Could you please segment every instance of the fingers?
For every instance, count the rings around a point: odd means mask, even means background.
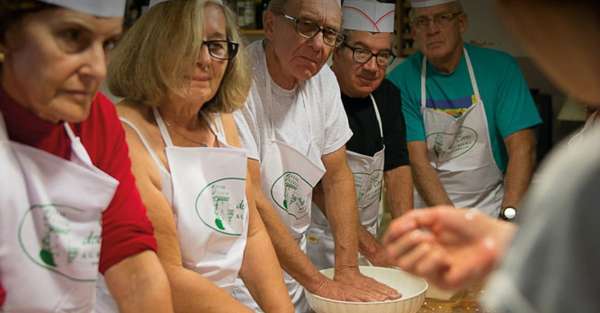
[[[385,299],[383,300],[390,300],[397,299],[401,297],[401,294],[396,290],[373,279],[368,277],[364,277],[364,288],[369,288],[367,289],[373,290],[380,294],[385,295]]]
[[[382,242],[385,245],[397,240],[397,239],[401,237],[407,233],[417,229],[417,224],[415,220],[410,217],[411,212],[403,216],[392,221],[383,237]]]
[[[443,274],[443,273],[447,272],[450,266],[447,255],[446,251],[438,247],[434,247],[427,255],[421,258],[414,268],[414,271],[416,275],[430,279],[439,279]]]
[[[450,267],[448,271],[441,276],[441,279],[437,282],[440,287],[448,289],[457,289],[466,287],[469,283],[473,281],[478,279],[480,275],[478,273],[476,266],[472,266],[457,264],[453,265],[455,266]]]
[[[450,262],[452,265],[448,271],[444,275],[444,284],[450,288],[461,288],[475,281],[482,280],[494,269],[497,259],[493,251],[486,250],[485,248],[480,248],[478,249],[471,249],[453,258]],[[483,246],[484,242],[479,244]]]
[[[362,286],[360,287],[345,285],[349,287],[349,290],[352,290],[352,293],[355,299],[358,299],[358,301],[364,302],[383,301],[388,300],[388,296],[386,294],[378,292],[374,290],[370,290],[367,286]],[[347,300],[350,301],[357,301],[355,300]]]
[[[416,229],[421,228],[429,229],[435,225],[441,215],[457,210],[452,207],[446,206],[439,206],[428,209],[418,209],[412,210],[391,222],[386,233],[383,238],[383,243],[386,244],[395,240]]]
[[[360,288],[347,284],[331,280],[327,280],[319,289],[314,293],[325,298],[330,299],[344,301],[359,302],[382,301],[386,299],[385,295],[380,294],[371,290]]]
[[[394,264],[398,264],[398,262],[403,256],[419,246],[420,245],[425,243],[432,242],[434,239],[431,233],[427,232],[417,229],[398,238],[394,241],[390,241],[390,242],[386,244],[386,250],[390,259],[393,260]]]
[[[359,292],[353,296],[355,296],[361,300],[359,301],[382,301],[399,298],[400,294],[394,289],[380,283],[373,279],[363,275],[357,270],[354,271],[345,271],[335,275],[335,280],[341,284],[355,288],[354,292]]]

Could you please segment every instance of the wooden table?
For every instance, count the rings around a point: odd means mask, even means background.
[[[418,313],[491,313],[491,312],[484,310],[480,305],[478,300],[481,296],[483,292],[480,285],[468,290],[460,292],[447,301],[426,298],[424,303]]]

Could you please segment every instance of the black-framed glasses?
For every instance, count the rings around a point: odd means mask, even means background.
[[[202,46],[206,46],[211,57],[221,60],[230,60],[234,58],[237,54],[239,46],[240,44],[226,40],[205,40],[202,42]]]
[[[423,16],[416,17],[411,21],[411,25],[417,29],[420,30],[426,29],[432,23],[439,27],[445,27],[449,25],[456,17],[464,13],[460,10],[459,12],[449,13],[445,13],[434,15],[433,17]]]
[[[301,36],[305,38],[310,39],[316,36],[321,31],[323,35],[323,42],[327,45],[331,47],[336,47],[340,45],[344,40],[345,36],[338,31],[334,29],[327,27],[323,27],[315,22],[308,19],[298,18],[293,17],[288,15],[284,13],[280,13],[280,15],[290,22],[294,24],[296,32]]]
[[[387,66],[394,60],[395,56],[391,50],[382,50],[375,54],[370,50],[365,48],[352,46],[345,42],[344,41],[343,45],[353,51],[353,58],[354,62],[361,64],[365,64],[371,60],[371,58],[375,57],[377,65],[382,67]]]

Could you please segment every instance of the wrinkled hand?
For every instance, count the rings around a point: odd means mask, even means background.
[[[404,270],[425,278],[442,288],[452,289],[465,287],[471,282],[482,279],[491,271],[502,256],[515,230],[514,225],[496,220],[474,210],[457,209],[452,207],[437,207],[435,208],[414,210],[393,221],[384,237],[383,241],[389,255],[393,259],[395,264]]]
[[[357,268],[345,268],[347,269],[340,270],[336,269],[335,278],[334,276],[335,281],[343,283],[368,292],[372,295],[365,301],[380,301],[396,299],[400,298],[401,296],[396,290],[385,285],[371,278],[362,275]]]
[[[360,288],[330,279],[324,278],[317,289],[311,291],[312,293],[328,299],[331,299],[345,301],[357,302],[380,301],[379,299],[384,299],[382,295],[372,291]]]
[[[376,244],[372,252],[362,252],[363,256],[374,266],[385,267],[391,267],[395,266],[393,259],[389,255],[384,247],[380,244]]]

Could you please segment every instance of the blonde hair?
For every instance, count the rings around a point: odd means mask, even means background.
[[[206,112],[232,112],[242,107],[248,94],[251,82],[246,60],[234,14],[219,2],[212,0],[171,0],[159,4],[149,9],[127,32],[121,41],[111,54],[108,69],[108,87],[114,95],[125,98],[128,102],[149,106],[157,106],[172,94],[185,97],[182,91],[189,82],[186,78],[193,72],[203,41],[203,19],[205,6],[210,3],[219,6],[226,17],[227,39],[241,44],[234,59],[230,60],[217,94],[201,108]]]

